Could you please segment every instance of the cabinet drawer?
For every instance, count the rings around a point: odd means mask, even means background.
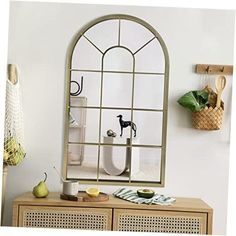
[[[112,209],[87,208],[73,207],[61,207],[39,206],[19,206],[19,226],[24,227],[34,227],[57,228],[64,228],[90,230],[111,230],[112,214]]]
[[[207,214],[205,213],[198,213],[167,211],[138,210],[116,209],[115,208],[114,213],[113,230],[120,231],[125,231],[148,232],[154,232],[177,233],[200,234],[206,234]]]

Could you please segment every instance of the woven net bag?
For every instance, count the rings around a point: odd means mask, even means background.
[[[206,107],[200,111],[192,113],[192,123],[194,128],[202,130],[219,130],[221,127],[223,119],[223,111],[224,111],[222,107],[216,108],[218,107],[212,108],[214,107]]]
[[[26,154],[24,150],[23,129],[23,116],[21,100],[19,82],[19,77],[18,82],[14,84],[7,78],[6,89],[5,121],[4,140],[4,156],[3,160],[5,165],[13,166],[17,165],[22,162]],[[17,74],[17,67],[13,66],[9,66],[10,71],[9,76],[11,78]]]

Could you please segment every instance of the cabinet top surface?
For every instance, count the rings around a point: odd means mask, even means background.
[[[44,198],[35,198],[31,192],[27,192],[18,197],[14,200],[14,204],[19,205],[32,205],[53,206],[76,207],[83,207],[106,208],[117,208],[134,209],[157,210],[165,210],[197,212],[212,212],[212,208],[200,199],[196,198],[176,198],[176,202],[169,206],[156,205],[138,204],[129,202],[125,200],[119,199],[113,196],[114,195],[109,195],[109,200],[102,202],[91,202],[69,201],[60,199],[60,193],[54,192],[49,193],[48,197]]]

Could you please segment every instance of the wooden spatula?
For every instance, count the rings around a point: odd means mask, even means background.
[[[224,89],[226,84],[226,80],[225,76],[220,76],[216,78],[215,83],[217,95],[217,100],[216,107],[218,107],[219,108],[221,104],[221,97],[223,90]]]

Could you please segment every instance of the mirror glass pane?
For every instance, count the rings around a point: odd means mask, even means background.
[[[161,149],[151,148],[136,147],[132,147],[132,160],[133,168],[131,174],[131,181],[137,181],[152,182],[156,182],[160,181],[160,173],[161,153]]]
[[[117,71],[132,72],[133,70],[133,57],[131,53],[126,49],[118,47],[110,50],[105,54],[104,59],[104,65],[103,70],[106,71]]]
[[[85,70],[89,69],[94,70],[101,70],[101,62],[102,54],[87,40],[82,36],[76,45],[72,56],[72,62],[71,69],[81,69]]]
[[[69,131],[69,142],[94,143],[97,143],[99,139],[99,117],[100,111],[97,109],[77,108],[71,108],[70,111],[70,118],[69,122],[70,126]]]
[[[72,108],[70,109],[69,118],[69,142],[80,142],[78,143],[84,142],[85,137],[86,123],[86,109]]]
[[[143,26],[135,22],[127,20],[121,20],[121,24],[120,31],[121,45],[122,45],[129,48],[133,53],[136,51],[152,38],[155,36],[148,30]]]
[[[119,121],[120,117],[118,117],[116,116],[122,115],[122,120],[130,121],[131,119],[131,111],[127,110],[118,110],[108,109],[104,109],[102,110],[101,129],[101,143],[104,143],[111,142],[114,144],[126,144],[127,140],[127,138],[130,138],[130,126],[125,128],[123,128],[123,132],[122,137],[120,137],[121,133],[121,129]],[[116,138],[115,136],[112,140],[106,139],[108,130],[111,130],[115,132],[116,134]]]
[[[80,145],[72,144],[68,146],[68,157],[67,176],[68,178],[75,179],[79,178],[80,179],[85,179],[89,180],[90,179],[94,179],[94,181],[97,177],[97,172],[98,152],[98,148],[97,146],[89,145]]]
[[[120,74],[104,73],[103,78],[103,85],[102,106],[105,107],[118,107],[129,108],[131,107],[132,97],[132,75],[130,74]]]
[[[134,108],[151,109],[163,109],[163,105],[164,87],[164,76],[150,75],[141,75],[137,74],[136,76],[135,74],[134,96]]]
[[[100,111],[97,109],[87,109],[86,120],[86,125],[85,138],[85,142],[88,143],[97,143],[99,138],[99,119]]]
[[[108,20],[110,21],[105,21],[97,24],[95,25],[91,28],[85,33],[86,37],[88,37],[98,48],[104,52],[109,48],[118,44],[118,35],[119,21],[117,20]]]
[[[73,96],[73,98],[71,98],[71,105],[78,105],[79,99],[77,99],[77,102],[75,97],[85,97],[87,102],[83,104],[86,106],[99,106],[100,104],[100,95],[101,89],[100,91],[101,83],[101,73],[91,72],[84,72],[72,71],[71,74],[71,91],[74,95],[79,94],[77,96]]]
[[[146,46],[141,50],[135,54],[136,61],[136,65],[135,67],[137,72],[145,72],[160,73],[164,73],[165,71],[165,60],[163,50],[158,40],[156,39],[155,39],[152,41]]]
[[[137,143],[144,145],[161,145],[162,139],[161,141],[162,135],[162,112],[139,111],[134,111],[133,119],[137,127],[137,134],[136,139],[138,140],[134,143],[139,144]]]
[[[126,157],[127,154],[126,147],[108,146],[101,146],[100,151],[100,159],[99,180],[111,180],[128,181],[129,179],[129,175],[127,162]]]

